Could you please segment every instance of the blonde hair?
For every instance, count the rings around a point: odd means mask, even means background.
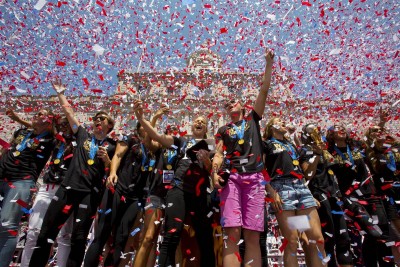
[[[274,121],[279,118],[276,117],[272,117],[268,122],[265,128],[263,136],[264,139],[269,139],[271,138],[273,133],[272,133],[274,122]]]

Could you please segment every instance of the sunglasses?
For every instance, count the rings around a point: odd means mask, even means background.
[[[98,116],[96,117],[92,117],[93,121],[98,121],[96,120],[100,119],[100,121],[103,121],[108,118],[104,116]]]

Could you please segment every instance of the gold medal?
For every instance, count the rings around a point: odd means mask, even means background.
[[[297,160],[293,160],[293,165],[298,166],[299,165],[299,161]]]
[[[14,154],[14,156],[19,156],[20,155],[20,151],[16,151],[12,154]]]
[[[153,169],[154,168],[150,166],[148,169],[148,171],[152,171]]]
[[[172,165],[169,164],[165,167],[169,170],[173,169],[172,168]]]
[[[239,145],[240,143],[240,145],[244,144],[244,139],[240,139],[238,142]]]
[[[328,172],[329,175],[333,175],[335,173],[333,171],[329,169]]]
[[[59,164],[60,162],[60,158],[59,160],[58,158],[54,160],[54,164]]]
[[[86,162],[90,165],[93,165],[94,164],[94,160],[92,159],[90,159]]]
[[[145,171],[145,167],[143,165],[141,168],[142,171]]]

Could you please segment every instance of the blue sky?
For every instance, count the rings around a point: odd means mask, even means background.
[[[224,61],[224,68],[229,71],[262,72],[264,67],[263,50],[269,46],[277,55],[276,74],[293,77],[292,90],[295,95],[306,97],[338,98],[345,94],[360,99],[376,98],[382,90],[389,93],[399,90],[400,36],[399,1],[350,0],[340,1],[291,1],[287,0],[263,1],[206,1],[184,0],[180,1],[140,0],[115,1],[95,0],[44,1],[40,0],[10,1],[0,1],[0,64],[1,90],[21,94],[47,95],[53,93],[49,82],[56,74],[64,80],[73,94],[97,94],[93,90],[101,90],[104,95],[113,94],[117,85],[116,75],[120,71],[165,71],[172,68],[180,70],[185,68],[185,59],[202,44],[208,43],[211,50],[220,54]]]

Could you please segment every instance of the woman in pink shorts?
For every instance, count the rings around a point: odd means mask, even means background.
[[[232,122],[220,128],[216,136],[217,147],[213,162],[213,180],[215,188],[222,188],[220,197],[221,201],[221,223],[224,229],[223,266],[228,267],[240,266],[241,260],[238,247],[242,229],[245,243],[245,254],[244,263],[256,267],[261,267],[261,254],[259,242],[260,232],[264,231],[264,185],[262,171],[264,167],[262,156],[262,142],[259,122],[264,112],[265,104],[269,89],[274,55],[272,51],[266,51],[266,66],[261,88],[254,107],[248,116],[244,117],[244,108],[239,100],[231,100],[225,103],[225,109],[231,118]],[[225,168],[225,175],[221,174]],[[229,175],[229,179],[223,178]]]

